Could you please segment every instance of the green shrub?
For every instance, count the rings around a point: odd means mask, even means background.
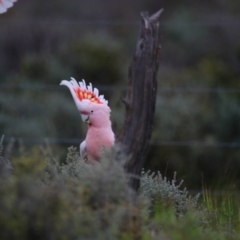
[[[198,206],[198,200],[201,194],[198,194],[193,198],[189,195],[186,188],[181,191],[181,187],[183,180],[178,184],[176,178],[176,172],[171,182],[167,178],[162,176],[159,171],[157,174],[143,171],[141,176],[140,193],[155,202],[155,205],[160,202],[163,206],[167,207],[172,205],[175,206],[176,211],[176,215],[180,217],[184,216],[187,212],[192,210],[196,210]]]
[[[233,239],[237,239],[232,226],[228,225],[228,229],[220,223],[214,225],[210,222],[213,218],[208,214],[213,213],[199,203],[199,194],[192,198],[185,189],[181,189],[182,181],[177,185],[176,174],[170,182],[159,173],[143,172],[140,181],[140,187],[138,195],[128,187],[128,176],[123,169],[124,161],[115,161],[116,156],[112,154],[107,155],[98,163],[93,166],[85,163],[79,156],[76,148],[70,146],[65,162],[60,164],[58,159],[54,158],[51,152],[45,149],[34,148],[21,154],[10,162],[1,156],[0,161],[1,184],[0,189],[0,239],[112,239]],[[0,153],[2,153],[2,140],[0,146]]]
[[[66,163],[61,165],[53,158],[49,156],[41,157],[39,150],[34,149],[32,153],[13,160],[14,173],[3,178],[0,188],[1,199],[0,204],[1,213],[0,216],[0,239],[100,239],[113,239],[120,238],[123,233],[133,237],[138,233],[137,229],[140,229],[139,210],[133,201],[133,194],[127,183],[127,178],[120,163],[111,161],[107,158],[102,160],[102,164],[98,164],[93,166],[87,164],[79,158],[75,148],[69,148],[69,151]]]

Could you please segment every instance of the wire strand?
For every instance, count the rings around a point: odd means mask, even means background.
[[[101,26],[132,26],[136,27],[135,26],[139,25],[139,21],[129,20],[123,21],[125,20],[120,20],[98,19],[94,20],[80,19],[76,20],[68,19],[63,20],[61,19],[22,19],[12,18],[10,19],[0,19],[0,23],[18,23],[37,24],[52,24],[57,25],[61,24],[68,25],[81,25],[86,26],[84,25]],[[162,26],[170,27],[174,26],[179,27],[213,27],[217,26],[224,27],[239,27],[240,25],[240,21],[205,21],[185,22],[163,21],[161,23]]]
[[[159,87],[158,90],[159,93],[211,93],[218,93],[216,94],[223,93],[240,93],[240,89],[234,88],[216,88],[196,87],[176,87],[172,88],[166,87]],[[58,91],[62,89],[62,87],[57,85],[51,84],[13,84],[15,85],[7,84],[0,84],[0,91],[11,90],[18,89],[34,91],[34,90],[39,91],[47,91],[45,90],[54,91]],[[99,85],[98,88],[102,91],[108,91],[112,92],[122,90],[120,91],[125,91],[127,87],[119,87],[107,85]]]
[[[152,141],[154,142],[150,142],[150,146],[155,146],[176,147],[193,147],[210,148],[208,147],[215,148],[240,148],[240,142],[214,142],[194,141]],[[9,137],[4,139],[4,142],[9,142],[14,140],[16,142],[20,141],[21,142],[28,144],[30,143],[35,144],[46,144],[44,143],[53,144],[62,144],[66,145],[69,144],[78,145],[84,140],[81,138],[58,138],[38,137]]]

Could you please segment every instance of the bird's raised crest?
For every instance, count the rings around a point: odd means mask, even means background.
[[[72,77],[70,81],[64,80],[63,79],[60,85],[64,85],[68,87],[71,91],[73,95],[74,93],[75,95],[80,102],[84,100],[88,100],[94,103],[108,105],[108,101],[105,99],[103,95],[99,95],[99,92],[97,88],[93,88],[91,82],[87,87],[85,80],[80,81],[79,83],[73,78]]]

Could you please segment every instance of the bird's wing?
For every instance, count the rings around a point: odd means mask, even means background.
[[[85,139],[80,145],[80,155],[85,161],[87,158],[86,143]]]
[[[0,14],[5,13],[6,12],[8,8],[12,7],[14,2],[18,1],[16,0],[0,0]]]

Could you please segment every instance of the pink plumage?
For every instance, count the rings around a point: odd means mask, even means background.
[[[64,85],[68,87],[72,95],[78,110],[80,113],[83,121],[88,123],[88,129],[87,133],[86,138],[80,145],[80,154],[82,157],[87,156],[88,161],[99,160],[105,149],[110,149],[114,144],[115,139],[114,134],[112,130],[110,118],[110,113],[111,111],[106,100],[103,95],[99,95],[99,91],[95,87],[93,90],[91,83],[87,86],[84,80],[78,83],[73,77],[70,81],[65,80],[61,81],[60,85]]]
[[[8,8],[12,7],[14,2],[18,1],[16,0],[0,0],[0,14],[5,13],[6,12]]]

